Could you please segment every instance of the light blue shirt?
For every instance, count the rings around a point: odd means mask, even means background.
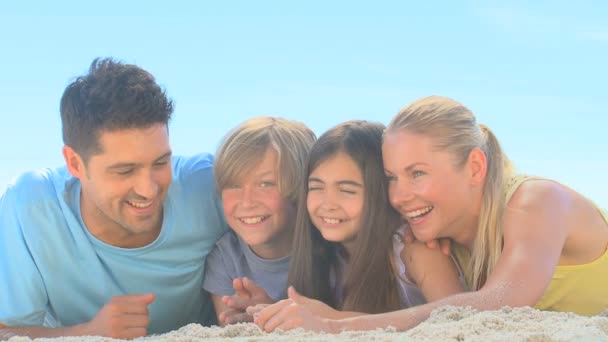
[[[173,157],[173,178],[165,201],[162,229],[157,239],[145,247],[129,249],[111,246],[95,238],[84,226],[80,212],[80,182],[64,168],[26,173],[9,186],[0,199],[0,322],[10,326],[32,325],[69,326],[89,321],[115,295],[155,293],[156,299],[149,307],[150,319],[148,334],[160,333],[179,328],[191,322],[204,323],[215,316],[208,294],[201,291],[206,257],[216,242],[227,229],[214,185],[211,155],[204,154],[189,158]]]

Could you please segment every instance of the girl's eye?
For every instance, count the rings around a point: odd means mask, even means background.
[[[310,186],[308,188],[308,192],[320,190],[321,189],[320,187]]]
[[[356,194],[356,191],[344,189],[339,190],[343,193],[349,194],[352,195]]]
[[[267,182],[262,182],[260,183],[260,187],[264,187],[263,188],[267,187],[271,187],[275,185],[275,183],[274,182],[266,181]]]
[[[397,178],[394,176],[390,175],[386,175],[386,179],[388,182],[392,182],[396,181]]]

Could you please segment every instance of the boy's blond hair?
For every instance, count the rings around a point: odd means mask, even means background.
[[[277,154],[278,164],[278,184],[281,195],[294,203],[299,196],[304,181],[306,164],[309,151],[316,139],[315,135],[307,126],[300,122],[277,117],[261,116],[247,120],[228,132],[217,152],[214,169],[214,175],[217,189],[220,192],[228,186],[237,182],[245,174],[260,163],[267,149],[272,147]]]

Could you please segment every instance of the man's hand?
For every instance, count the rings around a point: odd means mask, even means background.
[[[146,336],[149,323],[149,318],[148,305],[152,303],[155,298],[153,294],[146,294],[142,295],[130,295],[114,297],[107,303],[103,307],[92,320],[84,324],[83,327],[87,335],[102,336],[120,339],[132,339],[138,337]]]
[[[241,322],[253,322],[253,317],[246,312],[247,307],[262,304],[271,304],[275,302],[268,296],[265,290],[247,277],[233,279],[233,286],[235,290],[235,294],[231,296],[226,296],[222,297],[222,302],[230,309],[220,313],[219,318],[221,324],[233,324]]]
[[[439,238],[441,239],[431,240],[424,243],[428,248],[435,249],[439,247],[442,253],[447,256],[451,256],[451,245],[452,241],[448,238]],[[403,235],[404,242],[409,243],[416,241],[416,239],[410,228],[406,227],[404,230],[404,237]]]

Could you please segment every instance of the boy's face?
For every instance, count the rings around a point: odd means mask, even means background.
[[[138,247],[154,240],[160,231],[163,213],[163,203],[172,178],[171,153],[166,124],[157,124],[147,128],[136,128],[102,132],[98,138],[103,152],[91,156],[87,164],[81,163],[76,171],[70,170],[81,182],[82,187],[81,200],[81,213],[84,221],[91,233],[106,243],[123,247]]]
[[[225,216],[229,225],[251,248],[259,256],[265,258],[276,258],[287,255],[288,251],[291,246],[291,235],[294,213],[294,207],[289,201],[283,198],[279,191],[278,181],[279,175],[277,153],[272,148],[268,148],[259,164],[248,170],[235,184],[231,184],[222,190],[222,200]]]

